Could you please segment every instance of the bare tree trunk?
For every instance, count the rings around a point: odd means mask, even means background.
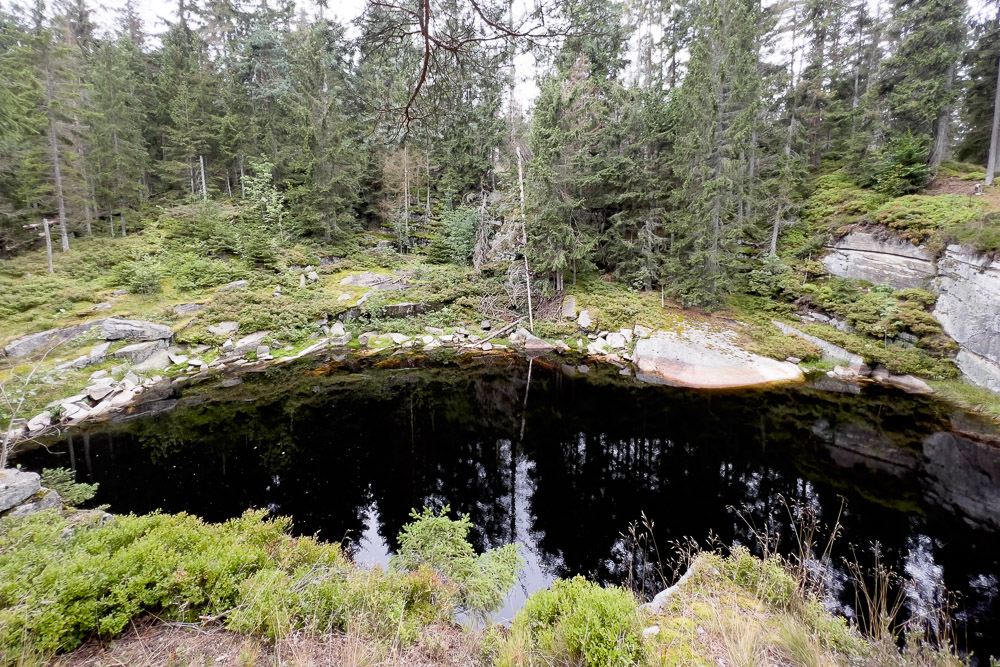
[[[531,287],[531,275],[527,252],[526,217],[525,191],[524,186],[523,159],[520,147],[516,145],[515,149],[518,163],[518,172],[520,195],[522,226],[522,238],[524,263],[526,275],[527,298],[530,330],[533,334],[533,311]]]
[[[932,171],[936,171],[940,166],[947,154],[948,144],[949,127],[951,112],[951,108],[950,104],[945,104],[942,108],[936,122],[935,137],[933,150],[928,165]],[[955,65],[951,64],[947,71],[946,90],[950,91],[953,84],[955,72]]]
[[[404,144],[403,153],[404,185],[403,202],[403,238],[400,239],[400,252],[403,252],[405,244],[408,244],[409,238],[409,209],[410,201],[409,197],[410,191],[409,168],[408,157],[408,149]]]
[[[985,181],[985,185],[992,185],[995,175],[997,163],[998,151],[1000,151],[1000,59],[998,59],[998,72],[993,115],[990,146]]]
[[[226,180],[228,197],[232,200],[232,194],[231,181],[230,170],[227,166],[226,173]]]
[[[62,251],[65,252],[69,250],[69,240],[66,222],[66,214],[60,156],[55,118],[52,109],[52,76],[46,62],[45,83],[45,100],[48,119],[48,137],[50,158],[52,163],[56,200],[57,202]]]
[[[431,185],[430,162],[430,153],[428,149],[425,162],[427,182],[426,213],[426,218],[429,224],[432,215],[431,206]]]
[[[43,225],[46,249],[46,254],[48,270],[50,274],[54,274],[53,257],[53,253],[51,235],[50,222],[47,218],[43,218]]]
[[[113,239],[116,236],[114,224],[113,213],[109,210],[109,223],[110,235]]]
[[[244,158],[241,152],[239,165],[240,167],[240,180],[241,194],[242,198],[246,197],[244,181],[245,181],[244,162]]]
[[[205,166],[205,162],[204,155],[199,155],[201,176],[201,192],[203,200],[207,200],[207,188]]]
[[[126,229],[126,225],[125,216],[123,212],[120,215],[121,230],[121,234],[123,238],[127,236]]]
[[[92,227],[92,221],[91,212],[90,201],[85,199],[84,205],[85,219],[85,230],[88,237],[93,236]]]

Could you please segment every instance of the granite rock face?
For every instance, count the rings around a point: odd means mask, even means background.
[[[1000,394],[1000,261],[968,253],[958,246],[951,245],[937,264],[938,275],[934,286],[939,295],[934,314],[944,329],[959,345],[961,349],[956,360],[964,375],[973,383]]]
[[[97,320],[58,329],[53,329],[29,335],[16,339],[0,350],[0,357],[21,358],[48,347],[51,347],[88,333],[92,327],[101,327],[106,320]]]
[[[831,274],[842,277],[866,280],[876,284],[887,283],[896,288],[921,287],[935,291],[939,296],[933,313],[944,329],[960,346],[956,361],[965,378],[972,383],[1000,394],[1000,260],[970,252],[958,245],[950,245],[937,261],[926,248],[914,245],[896,236],[875,235],[867,232],[852,232],[836,242],[823,259],[824,265]]]
[[[103,321],[101,328],[101,336],[106,340],[123,340],[140,341],[169,340],[173,334],[169,326],[140,320],[129,320],[113,318]]]
[[[896,236],[880,237],[868,232],[852,232],[828,247],[829,251],[822,261],[827,270],[833,275],[861,279],[877,284],[887,283],[897,289],[923,287],[936,275],[932,254],[923,247],[916,246]]]

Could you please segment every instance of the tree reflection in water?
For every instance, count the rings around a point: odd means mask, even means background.
[[[746,525],[730,508],[742,508],[757,526],[770,521],[791,549],[786,501],[810,506],[829,522],[847,497],[833,566],[839,569],[851,543],[863,554],[878,540],[887,563],[919,580],[918,593],[937,579],[962,596],[970,646],[981,653],[1000,652],[989,630],[1000,618],[996,575],[1000,570],[1000,436],[988,426],[950,415],[938,402],[876,388],[854,395],[803,387],[780,390],[710,393],[646,385],[595,370],[586,375],[549,361],[504,358],[418,368],[287,369],[246,376],[243,385],[227,389],[203,385],[157,398],[177,408],[157,415],[78,431],[51,449],[24,454],[18,462],[29,469],[64,465],[76,468],[81,479],[101,482],[97,503],[108,503],[114,512],[187,511],[218,522],[253,506],[293,516],[297,532],[353,542],[353,549],[368,562],[383,562],[411,508],[446,505],[473,518],[475,544],[481,549],[513,541],[525,544],[528,567],[522,585],[501,615],[509,618],[526,595],[557,577],[581,573],[605,583],[622,581],[624,571],[613,555],[621,551],[622,534],[643,512],[654,521],[659,545],[687,537],[754,544]]]

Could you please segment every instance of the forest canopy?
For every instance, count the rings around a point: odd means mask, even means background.
[[[124,235],[146,208],[196,200],[233,200],[258,216],[257,249],[292,239],[327,245],[363,229],[391,228],[401,253],[416,245],[411,223],[434,220],[439,238],[429,253],[441,261],[480,263],[491,243],[496,254],[527,258],[540,290],[559,291],[581,271],[595,270],[638,289],[661,289],[685,303],[718,304],[754,270],[772,263],[785,231],[800,224],[803,205],[817,174],[839,172],[855,187],[893,197],[921,190],[952,158],[986,167],[986,184],[992,182],[1000,24],[996,3],[971,8],[962,0],[798,0],[764,3],[748,0],[553,0],[368,0],[361,15],[347,25],[330,16],[326,1],[299,8],[292,1],[178,0],[162,32],[152,35],[129,0],[112,25],[98,25],[88,0],[39,1],[0,8],[0,252],[7,256],[37,244],[39,223],[49,219],[64,251],[76,235]],[[519,83],[530,61],[537,96],[527,99]]]

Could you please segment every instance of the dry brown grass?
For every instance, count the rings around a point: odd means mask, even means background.
[[[335,665],[347,667],[386,667],[400,665],[423,667],[442,665],[454,667],[481,665],[480,638],[456,627],[441,624],[429,626],[413,646],[401,650],[351,634],[317,636],[302,632],[293,633],[275,644],[258,638],[231,632],[223,628],[165,623],[151,617],[135,624],[122,636],[110,642],[89,641],[71,653],[57,657],[49,663],[51,667],[151,667],[155,666],[190,667],[211,665],[241,667],[267,667],[276,666],[303,667]]]

